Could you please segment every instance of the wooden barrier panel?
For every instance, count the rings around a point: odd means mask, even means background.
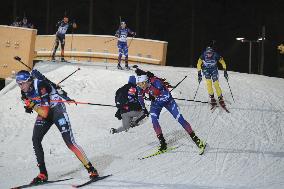
[[[68,34],[67,33],[65,41],[65,55],[66,59],[82,60],[87,61],[94,61],[113,62],[117,63],[118,51],[117,44],[117,40],[114,36],[98,35],[86,35],[78,34],[74,35]],[[151,40],[146,39],[134,38],[128,37],[129,55],[129,63],[147,63],[161,65],[166,65],[167,42],[163,41]],[[37,59],[50,59],[54,47],[55,35],[38,35],[36,39],[36,43],[35,47]],[[57,48],[56,56],[60,56],[60,44],[58,50]]]
[[[0,51],[0,78],[6,78],[11,76],[18,71],[23,69],[27,70],[27,68],[21,64],[16,62],[16,60],[14,60],[14,56],[18,56],[21,57],[22,61],[28,65],[28,66],[33,67],[33,60],[34,56],[35,42],[37,30],[17,27],[15,27],[0,25],[0,44],[1,42]]]

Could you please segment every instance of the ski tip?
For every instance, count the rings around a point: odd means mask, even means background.
[[[203,155],[205,151],[207,144],[208,143],[204,142],[205,144],[204,148],[199,152],[199,155]]]
[[[73,188],[78,188],[77,185],[72,185]]]

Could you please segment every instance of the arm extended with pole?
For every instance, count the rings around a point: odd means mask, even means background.
[[[187,77],[186,75],[182,80],[177,83],[170,91],[171,92],[181,84]]]
[[[64,78],[54,86],[58,87],[56,88],[58,88],[59,84],[66,80],[67,79],[81,69],[79,68],[76,69],[76,70]],[[19,62],[32,71],[32,68],[27,65],[23,62],[19,56],[16,56],[13,58]]]
[[[76,105],[79,104],[94,105],[100,106],[111,107],[117,107],[114,105],[105,104],[97,103],[84,102],[80,102],[73,100],[50,100],[50,102],[66,103],[75,103]],[[38,97],[34,98],[31,98],[31,100],[40,100],[40,98]]]
[[[100,106],[113,107],[117,107],[115,105],[103,104],[97,103],[83,102],[74,101],[70,101],[66,100],[68,101],[62,100],[52,100],[49,102],[54,102],[69,103],[75,103],[76,105],[79,104],[94,105]]]

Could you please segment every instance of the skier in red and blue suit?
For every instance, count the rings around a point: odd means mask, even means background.
[[[138,75],[136,79],[137,84],[138,88],[138,98],[143,110],[146,110],[145,106],[144,99],[145,94],[149,94],[149,99],[151,100],[150,113],[154,130],[160,142],[160,146],[159,151],[167,150],[167,144],[163,136],[161,127],[159,123],[159,119],[160,113],[164,106],[173,116],[183,127],[187,132],[198,147],[203,151],[206,145],[206,144],[196,136],[194,131],[192,130],[191,126],[184,118],[180,112],[177,104],[173,98],[169,90],[164,81],[152,75],[152,77],[148,77],[145,73],[145,75]],[[150,71],[146,73],[151,73]]]

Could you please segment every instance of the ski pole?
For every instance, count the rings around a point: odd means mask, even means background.
[[[82,104],[93,105],[101,106],[116,107],[115,105],[104,104],[96,103],[84,102],[80,102],[73,100],[50,100],[50,102],[66,103]],[[34,98],[31,98],[31,100],[40,100],[40,98],[38,97]]]
[[[181,84],[187,77],[186,75],[182,80],[177,83],[170,91],[171,92]]]
[[[31,68],[23,62],[19,56],[15,56],[14,59],[18,61],[25,66],[31,70],[33,69]],[[57,86],[68,78],[75,73],[81,69],[79,68],[77,69],[66,77],[59,82],[56,86]]]
[[[208,101],[202,101],[190,99],[176,98],[172,98],[176,100],[186,101],[195,102],[204,103],[208,103]]]
[[[96,103],[82,102],[75,101],[71,100],[72,101],[68,100],[70,101],[66,100],[68,101],[60,100],[50,100],[50,102],[54,102],[69,103],[81,104],[92,105],[102,106],[113,107],[117,107],[114,105],[104,104]]]
[[[197,89],[194,96],[193,101],[195,100],[198,90],[199,90],[200,82],[199,83]]]
[[[117,38],[113,38],[113,39],[108,40],[103,43],[106,43],[111,42],[112,41],[116,39]]]
[[[231,88],[229,82],[227,78],[226,80],[230,91],[233,101],[235,102]]]
[[[72,75],[81,69],[79,68],[77,69],[73,72],[67,76],[59,82],[58,81],[57,86],[61,83],[67,79]]]
[[[133,35],[128,46],[128,48],[129,48],[134,37]]]
[[[55,40],[52,47],[50,55],[52,57],[54,49],[55,49],[56,43],[56,38]],[[55,53],[56,53],[56,52],[55,51]]]
[[[75,22],[75,20],[74,18],[72,24],[72,28],[71,41],[71,51],[72,53],[73,45],[72,47],[73,43],[73,39],[74,29],[73,25],[74,26],[77,28],[77,26]]]
[[[70,48],[72,49],[70,49],[72,53],[73,46],[72,48],[73,42],[73,32],[74,34],[73,30],[73,26],[72,28],[71,41],[71,47]]]
[[[32,70],[32,68],[27,65],[23,62],[19,56],[15,56],[14,59],[18,61],[29,69]]]

